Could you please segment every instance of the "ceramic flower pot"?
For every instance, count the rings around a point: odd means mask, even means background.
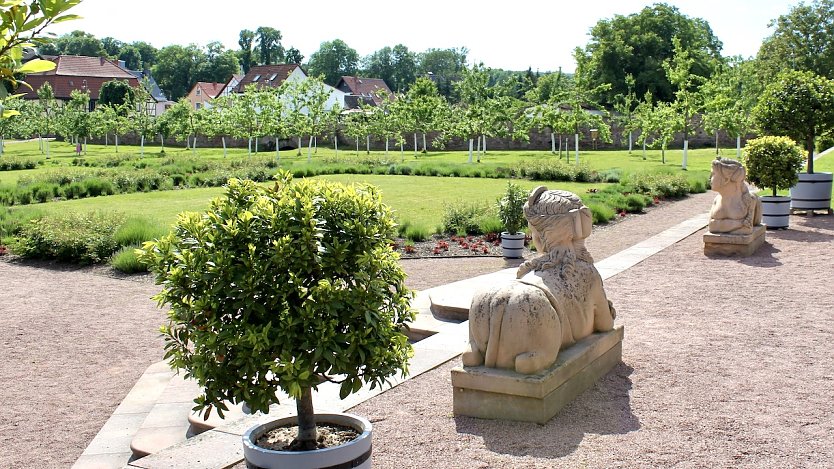
[[[248,469],[286,469],[352,468],[371,469],[371,456],[372,424],[366,419],[350,414],[315,414],[317,424],[328,423],[355,428],[360,434],[358,438],[339,446],[309,451],[278,451],[261,448],[255,444],[258,438],[272,429],[278,427],[296,425],[296,416],[278,419],[251,428],[243,436],[244,456]]]
[[[762,208],[762,223],[769,229],[773,229],[788,228],[789,224],[789,219],[791,204],[791,197],[781,196],[761,196]]]
[[[800,210],[829,210],[831,206],[832,181],[834,180],[831,172],[819,172],[815,173],[799,173],[799,182],[794,186],[790,188],[790,193],[791,199],[790,208]]]
[[[522,232],[511,234],[507,232],[501,232],[501,244],[503,252],[503,256],[507,258],[519,258],[523,257],[523,250],[526,237],[525,233]]]

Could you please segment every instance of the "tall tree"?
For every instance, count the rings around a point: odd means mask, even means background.
[[[319,50],[313,53],[308,64],[308,70],[312,76],[318,76],[322,77],[323,82],[331,86],[335,86],[341,77],[355,75],[358,70],[359,57],[355,49],[351,48],[343,41],[339,39],[332,40],[321,43]]]
[[[200,70],[196,81],[218,82],[222,83],[226,82],[232,75],[239,72],[240,66],[237,55],[234,51],[228,50],[219,42],[213,41],[206,45],[206,60],[205,64]]]
[[[125,61],[125,67],[131,70],[143,70],[144,66],[142,62],[142,57],[140,51],[135,47],[131,45],[126,45],[121,48],[117,56],[119,60]]]
[[[467,48],[462,48],[438,49],[430,49],[420,55],[419,64],[419,70],[421,75],[428,76],[434,81],[440,94],[452,102],[456,102],[457,98],[454,95],[454,90],[453,83],[459,80],[462,72],[466,67],[466,60],[468,52]]]
[[[107,55],[111,57],[118,57],[120,54],[122,49],[126,44],[121,41],[111,37],[103,37],[100,41]]]
[[[403,92],[415,81],[417,70],[416,55],[410,52],[406,46],[399,44],[392,48],[387,46],[364,58],[362,62],[363,74],[371,77],[383,79],[389,87],[396,92]]]
[[[259,54],[259,64],[266,65],[278,63],[282,61],[284,56],[284,50],[281,43],[282,35],[280,31],[274,28],[261,26],[256,29],[255,34],[257,41],[257,47]]]
[[[177,100],[185,95],[198,80],[201,72],[206,66],[207,58],[205,52],[195,44],[184,47],[179,45],[166,46],[159,51],[156,65],[152,68],[153,74],[160,87],[165,90],[170,100]]]
[[[244,29],[239,32],[239,39],[238,43],[240,47],[240,51],[238,53],[240,62],[243,69],[244,73],[248,72],[252,65],[253,59],[253,50],[252,50],[255,34],[252,30]]]
[[[119,80],[115,79],[104,83],[101,88],[98,103],[100,105],[109,105],[118,108],[125,104],[130,106],[134,105],[135,91],[125,80]]]
[[[285,52],[284,59],[285,63],[290,64],[300,64],[304,61],[304,56],[299,50],[294,47],[289,47]]]
[[[717,134],[719,130],[725,130],[728,134],[736,136],[736,148],[737,158],[741,159],[741,139],[751,127],[751,113],[762,90],[758,86],[759,82],[755,78],[755,72],[756,62],[752,60],[743,60],[739,56],[728,60],[699,90],[703,104],[703,119],[705,130],[716,133],[716,155],[718,151],[718,141]]]
[[[693,115],[700,110],[701,103],[698,89],[705,79],[697,74],[691,73],[695,60],[688,50],[684,49],[678,37],[674,37],[673,42],[675,54],[663,64],[669,82],[673,85],[675,98],[672,104],[675,111],[676,119],[680,121],[676,126],[683,132],[683,147],[682,170],[687,169],[689,135],[693,130]]]
[[[130,45],[140,53],[141,57],[141,61],[143,69],[149,69],[157,62],[158,49],[146,42],[142,41],[136,41],[130,44]]]
[[[775,28],[774,33],[763,41],[757,57],[760,63],[760,71],[766,82],[782,70],[789,68],[794,70],[809,71],[828,78],[834,78],[834,26],[834,0],[815,0],[809,4],[801,2],[784,15],[771,22],[770,26]]]
[[[77,30],[57,38],[54,42],[55,52],[47,50],[47,51],[42,50],[42,54],[51,52],[59,54],[75,55],[99,57],[107,54],[101,41],[92,34]]]
[[[583,48],[576,48],[577,72],[588,76],[590,86],[595,87],[609,82],[612,86],[601,98],[603,104],[613,104],[616,95],[628,93],[626,75],[631,74],[635,80],[634,92],[640,97],[649,90],[657,100],[672,101],[674,97],[674,88],[663,69],[663,63],[674,55],[673,37],[678,37],[683,48],[693,59],[691,73],[708,78],[712,72],[713,61],[720,58],[722,44],[714,35],[708,23],[702,19],[689,17],[680,13],[676,7],[660,3],[645,8],[638,13],[626,16],[616,15],[612,18],[600,20],[591,30],[589,43]]]

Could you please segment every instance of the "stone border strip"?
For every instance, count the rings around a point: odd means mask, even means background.
[[[227,468],[242,461],[242,435],[250,427],[259,423],[295,413],[295,405],[274,405],[269,414],[248,415],[234,422],[208,431],[154,454],[130,462],[129,443],[165,388],[173,373],[170,369],[162,370],[156,368],[165,366],[162,362],[149,368],[97,435],[73,467],[75,469],[123,467],[127,469],[188,468]],[[419,292],[412,303],[419,314],[414,328],[427,337],[414,344],[414,356],[410,362],[408,377],[392,379],[390,388],[443,364],[461,354],[468,341],[468,322],[445,322],[434,317],[432,310],[443,309],[459,315],[462,309],[468,310],[474,290],[480,286],[515,277],[515,269],[511,268]],[[610,278],[700,230],[708,224],[708,213],[696,216],[603,260],[595,263],[603,279]],[[363,389],[344,400],[339,400],[337,387],[321,386],[314,400],[317,411],[345,411],[381,393],[383,389]],[[120,424],[126,413],[125,409],[145,410],[140,419],[135,415],[132,425]],[[146,385],[152,377],[161,378],[164,373],[168,373],[167,379],[157,385],[158,389],[149,391]],[[150,401],[152,397],[154,401],[136,408],[137,403]]]

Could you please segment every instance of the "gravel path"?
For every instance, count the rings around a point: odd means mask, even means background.
[[[457,359],[354,408],[376,422],[374,467],[644,467],[680,465],[687,467],[726,466],[834,466],[833,371],[831,350],[833,305],[826,282],[834,275],[834,217],[792,218],[793,230],[768,234],[768,244],[747,260],[705,259],[699,235],[692,237],[606,282],[606,290],[618,308],[618,322],[626,325],[624,362],[545,426],[452,417],[449,371]],[[5,416],[0,421],[0,467],[68,467],[73,463],[148,365],[162,359],[162,343],[157,331],[165,315],[150,298],[158,289],[147,276],[115,278],[105,269],[71,269],[0,261],[0,340],[3,348],[0,370]],[[701,194],[594,231],[587,245],[598,261],[707,209],[715,194]],[[411,288],[422,289],[512,266],[500,258],[403,260]],[[809,272],[824,280],[818,288],[810,287]]]

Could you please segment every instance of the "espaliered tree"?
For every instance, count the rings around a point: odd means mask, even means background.
[[[784,135],[802,143],[807,152],[807,173],[814,173],[814,160],[813,156],[816,137],[834,129],[834,81],[808,71],[788,71],[782,73],[767,87],[753,110],[754,122],[764,132],[771,135]]]
[[[556,101],[567,107],[566,116],[567,125],[571,128],[574,134],[575,164],[579,165],[579,137],[581,129],[597,129],[600,139],[606,142],[611,142],[610,127],[603,117],[606,113],[598,101],[598,96],[610,88],[610,83],[591,87],[586,77],[577,73],[571,86],[565,91],[556,96]]]
[[[72,90],[70,99],[59,114],[58,121],[59,132],[64,136],[67,141],[72,141],[78,144],[83,137],[84,143],[84,151],[86,155],[86,140],[91,132],[92,121],[89,110],[89,91]]]
[[[461,80],[454,83],[454,88],[461,100],[455,107],[452,129],[450,133],[468,141],[468,162],[473,163],[473,155],[474,139],[479,138],[488,131],[490,108],[489,104],[490,92],[488,87],[489,73],[481,64],[475,66],[471,69],[463,69]]]
[[[628,154],[632,154],[633,138],[633,133],[631,124],[634,114],[634,110],[638,103],[635,90],[635,80],[632,74],[626,74],[625,78],[626,88],[626,92],[615,95],[613,107],[617,114],[615,118],[624,130],[628,131]]]
[[[152,138],[155,133],[155,117],[152,113],[150,108],[151,96],[147,90],[148,84],[147,79],[144,79],[134,91],[134,105],[131,106],[128,116],[133,132],[140,137],[140,157],[144,156],[145,141],[147,136]]]
[[[702,85],[699,91],[703,105],[703,121],[705,130],[716,133],[716,154],[718,154],[718,130],[724,130],[731,135],[736,135],[736,158],[741,159],[741,137],[746,134],[752,125],[751,113],[758,97],[761,93],[754,75],[754,61],[745,61],[740,58],[734,58],[721,66],[718,72]]]
[[[45,153],[48,160],[50,157],[50,150],[49,139],[44,140],[43,136],[48,136],[52,133],[58,105],[54,97],[54,93],[52,87],[49,82],[45,82],[37,91],[37,94],[42,112],[38,127],[38,131],[41,144],[41,151]]]
[[[405,95],[401,97],[403,113],[407,120],[404,125],[408,131],[413,132],[414,138],[414,156],[417,157],[418,147],[418,134],[422,134],[422,154],[427,152],[426,134],[437,129],[441,116],[448,115],[448,103],[439,93],[437,87],[432,80],[422,77],[416,80]]]
[[[672,106],[675,111],[674,116],[678,121],[676,126],[683,134],[683,146],[682,169],[687,169],[689,135],[693,132],[693,115],[699,111],[701,104],[698,89],[705,79],[692,71],[695,64],[695,60],[687,49],[683,47],[681,41],[678,37],[673,37],[674,51],[674,56],[662,64],[669,81],[674,86],[674,99]]]
[[[269,135],[275,138],[276,159],[280,159],[280,139],[290,132],[288,115],[292,112],[287,106],[287,94],[289,86],[286,80],[279,87],[265,89],[260,92],[258,102],[261,115],[262,126],[264,135]]]

